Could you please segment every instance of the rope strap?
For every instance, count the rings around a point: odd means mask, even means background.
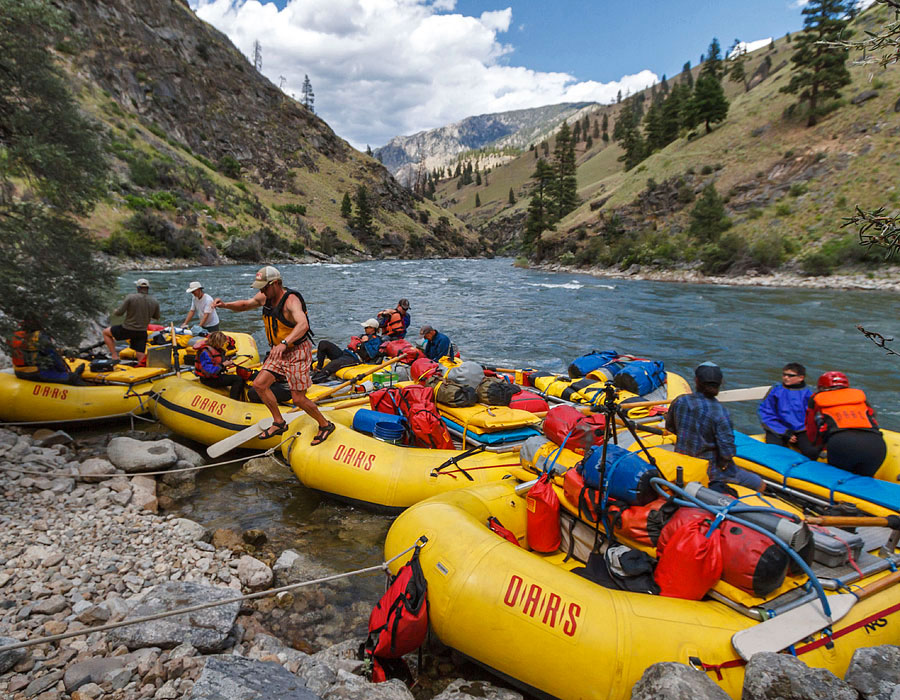
[[[0,647],[0,654],[13,650],[99,632],[194,612],[223,605],[270,596],[299,588],[381,570],[387,570],[390,563],[402,557],[410,551],[427,543],[427,538],[423,535],[412,545],[393,557],[377,565],[307,581],[291,584],[274,589],[201,604],[107,624],[21,642]]]

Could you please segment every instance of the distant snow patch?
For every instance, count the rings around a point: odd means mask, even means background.
[[[750,53],[758,49],[768,46],[773,40],[772,36],[768,38],[747,42],[739,42],[729,54],[727,58],[731,59],[735,58],[741,54]]]

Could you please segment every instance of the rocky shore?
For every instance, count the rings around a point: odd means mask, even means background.
[[[155,699],[232,700],[275,698],[282,700],[415,700],[523,699],[523,694],[487,680],[483,672],[432,641],[427,648],[422,669],[410,658],[417,681],[411,690],[399,679],[373,685],[363,677],[363,663],[357,659],[358,630],[375,601],[354,601],[343,621],[331,602],[342,593],[342,580],[304,587],[252,600],[232,601],[236,597],[336,573],[297,550],[271,551],[265,531],[208,530],[197,522],[157,512],[192,490],[195,471],[184,471],[203,464],[202,456],[175,442],[142,434],[73,438],[61,431],[40,430],[34,433],[0,430],[0,646],[78,632],[76,636],[0,653],[0,697],[21,700]],[[757,655],[747,668],[743,697],[833,700],[887,700],[900,697],[900,647],[879,647],[858,650],[844,680],[824,670],[810,669],[793,656],[776,654]],[[727,697],[708,675],[677,663],[651,665],[633,691],[632,698],[723,699]],[[215,601],[230,601],[200,611],[89,633],[87,629]],[[346,640],[330,646],[321,642],[346,627]],[[265,478],[258,463],[248,472]],[[149,471],[165,471],[157,480]]]
[[[683,269],[665,270],[647,266],[633,265],[624,271],[617,268],[592,267],[585,268],[555,264],[545,264],[534,268],[551,272],[592,275],[596,277],[614,279],[632,279],[680,283],[722,285],[731,286],[786,287],[832,289],[853,289],[875,291],[900,291],[900,266],[879,267],[873,270],[823,276],[807,276],[791,272],[778,272],[764,275],[755,273],[732,276],[707,276],[695,269]]]

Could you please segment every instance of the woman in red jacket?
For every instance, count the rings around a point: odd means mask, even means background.
[[[818,378],[818,390],[810,399],[806,419],[807,436],[814,444],[826,449],[828,464],[859,475],[874,476],[886,457],[886,445],[876,422],[874,410],[869,406],[864,391],[850,387],[848,378],[843,372],[829,371]]]

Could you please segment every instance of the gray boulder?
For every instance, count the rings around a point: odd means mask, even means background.
[[[102,482],[107,480],[105,477],[116,473],[117,469],[113,463],[106,459],[100,458],[89,458],[80,464],[78,471],[81,476],[83,481],[90,483]]]
[[[185,536],[192,541],[199,541],[208,542],[211,535],[207,528],[192,520],[185,518],[176,518],[170,522],[177,532]]]
[[[240,602],[232,602],[195,612],[161,619],[112,630],[109,634],[112,645],[124,644],[131,650],[153,646],[168,649],[187,642],[203,653],[213,653],[223,650],[230,640],[229,636],[240,608]],[[236,592],[230,589],[220,588],[188,582],[169,581],[149,589],[132,607],[127,618],[134,618],[215,601],[227,600],[236,596]]]
[[[260,698],[276,698],[280,700],[321,700],[319,696],[308,690],[301,679],[290,673],[278,664],[258,661],[234,656],[220,655],[208,658],[202,672],[193,687],[189,700],[256,700]]]
[[[108,458],[116,467],[129,473],[166,470],[173,466],[178,460],[174,442],[168,439],[153,441],[142,441],[127,437],[115,437],[110,442],[107,449]]]
[[[485,681],[470,681],[459,678],[452,681],[441,693],[435,696],[433,700],[468,700],[472,698],[481,698],[489,700],[522,700],[523,696],[515,691],[496,687]]]
[[[358,658],[358,650],[364,639],[358,638],[344,641],[318,652],[311,656],[313,660],[325,664],[336,671],[340,669],[356,674],[361,674],[365,663]]]
[[[336,681],[329,690],[322,695],[325,700],[414,700],[414,696],[402,681],[395,679],[380,683],[373,684],[362,677],[355,675],[343,670],[338,670]]]
[[[328,576],[334,572],[318,563],[312,558],[293,549],[284,550],[272,567],[276,585],[281,586]]]
[[[762,652],[754,655],[747,664],[742,694],[743,700],[755,700],[759,698],[777,698],[781,700],[858,700],[858,694],[853,688],[826,669],[810,668],[797,658],[789,655],[770,652]]]
[[[728,694],[705,674],[686,665],[673,662],[662,662],[649,666],[632,689],[631,700],[656,700],[663,697],[669,700],[728,700]]]
[[[251,480],[255,481],[276,482],[294,481],[296,478],[291,468],[282,462],[271,457],[258,457],[249,460],[243,464],[240,470],[231,477],[233,481],[246,481]]]
[[[118,673],[124,670],[129,660],[123,656],[106,658],[94,658],[73,664],[66,669],[63,679],[67,692],[71,693],[86,684],[91,683],[101,684],[106,681],[111,681],[121,675],[124,679],[125,674]]]
[[[23,648],[2,652],[0,652],[0,674],[5,673],[11,669],[26,656],[27,650]],[[0,637],[0,647],[17,644],[20,640],[8,637]]]
[[[851,686],[857,690],[863,700],[892,700],[895,690],[900,684],[900,647],[891,645],[856,649],[843,679]],[[900,696],[900,689],[897,690],[898,696]]]
[[[194,467],[199,466],[205,463],[205,459],[203,455],[179,443],[173,441],[173,445],[175,450],[178,461],[182,461],[188,463],[182,466],[189,466]]]

